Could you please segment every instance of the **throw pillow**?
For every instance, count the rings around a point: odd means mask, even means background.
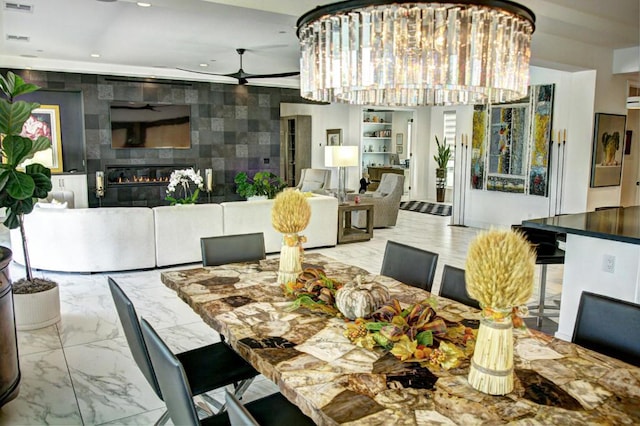
[[[304,182],[301,189],[302,192],[309,192],[320,189],[323,183],[319,182]]]
[[[62,203],[54,199],[51,203],[41,202],[36,203],[36,206],[40,208],[49,209],[67,209],[68,205],[66,201]]]

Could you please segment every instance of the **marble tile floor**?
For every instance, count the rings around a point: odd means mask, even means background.
[[[19,397],[0,408],[0,425],[152,425],[164,411],[164,403],[156,397],[133,360],[122,331],[107,285],[107,276],[113,276],[132,300],[139,314],[149,321],[173,350],[177,352],[219,341],[219,335],[209,327],[180,299],[160,282],[160,273],[167,268],[147,271],[122,272],[105,274],[76,274],[35,271],[36,275],[56,280],[60,285],[62,319],[60,323],[40,330],[18,333],[22,379]],[[393,240],[440,253],[433,291],[438,292],[444,263],[463,268],[468,244],[480,229],[448,226],[450,218],[400,210],[397,227],[375,230],[371,241],[341,245],[335,247],[311,250],[363,268],[373,273],[380,271],[386,240]],[[547,276],[547,301],[559,300],[562,276],[562,265],[550,265]],[[260,375],[245,394],[245,400],[250,401],[277,391],[277,387]],[[14,280],[24,275],[21,265],[11,264],[11,273]],[[222,391],[215,391],[210,394],[222,400]],[[196,264],[172,268],[181,269],[200,266]],[[531,300],[538,300],[535,293]]]

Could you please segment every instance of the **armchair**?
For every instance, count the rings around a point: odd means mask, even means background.
[[[304,192],[311,192],[323,194],[330,188],[331,170],[325,169],[312,169],[309,168],[301,170],[300,180],[296,188]]]
[[[384,173],[381,178],[380,183],[375,192],[359,195],[363,202],[374,204],[374,219],[373,227],[378,228],[382,227],[395,226],[396,224],[400,202],[404,189],[404,176],[392,173]],[[366,212],[352,212],[352,224],[357,227],[362,228],[366,226]],[[352,202],[357,194],[348,194],[348,199]]]

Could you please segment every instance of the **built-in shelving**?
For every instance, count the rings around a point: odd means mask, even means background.
[[[363,172],[366,172],[368,167],[390,165],[390,156],[395,153],[392,141],[393,111],[365,109],[362,118],[361,149],[362,157],[361,164]]]

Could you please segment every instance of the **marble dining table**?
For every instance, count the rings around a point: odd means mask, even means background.
[[[346,323],[344,319],[305,309],[291,310],[292,301],[285,296],[277,280],[278,259],[163,272],[161,281],[187,303],[241,355],[261,373],[278,385],[281,392],[319,425],[332,425],[533,424],[640,424],[640,368],[535,331],[514,329],[514,357],[515,379],[514,390],[505,396],[493,396],[476,391],[468,383],[469,361],[464,359],[458,367],[446,370],[428,363],[403,362],[381,348],[371,350],[354,345],[344,334]],[[386,286],[391,296],[407,306],[432,296],[426,291],[405,285],[388,277],[371,275],[366,271],[319,254],[305,255],[305,265],[320,267],[334,280],[348,282],[358,275]],[[448,299],[437,297],[437,315],[448,324],[460,323],[476,329],[481,318],[479,311]]]

